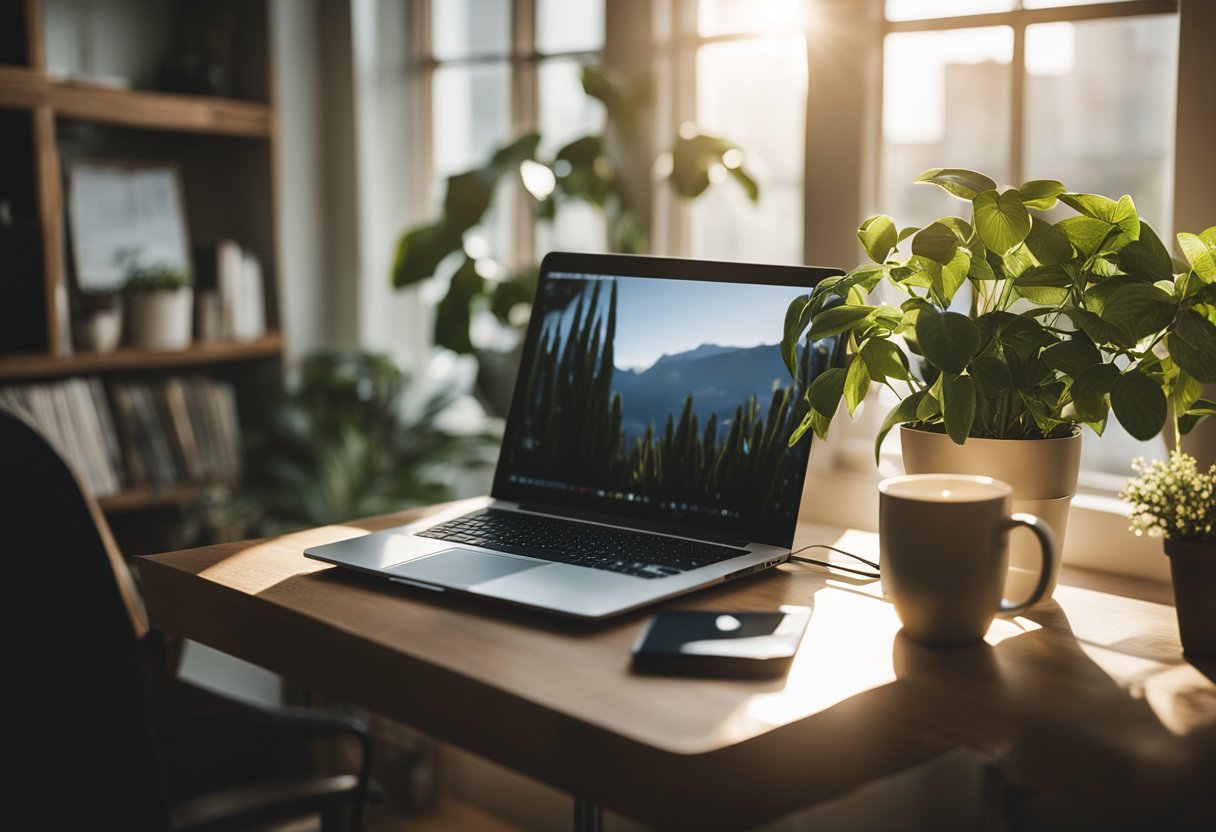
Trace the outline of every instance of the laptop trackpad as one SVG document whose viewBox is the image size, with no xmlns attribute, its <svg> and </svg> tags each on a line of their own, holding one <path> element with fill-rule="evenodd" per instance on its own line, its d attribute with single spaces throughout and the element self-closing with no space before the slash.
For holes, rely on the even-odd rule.
<svg viewBox="0 0 1216 832">
<path fill-rule="evenodd" d="M 457 588 L 467 588 L 476 584 L 545 565 L 539 562 L 457 548 L 453 548 L 431 555 L 384 568 L 380 571 L 414 580 Z"/>
</svg>

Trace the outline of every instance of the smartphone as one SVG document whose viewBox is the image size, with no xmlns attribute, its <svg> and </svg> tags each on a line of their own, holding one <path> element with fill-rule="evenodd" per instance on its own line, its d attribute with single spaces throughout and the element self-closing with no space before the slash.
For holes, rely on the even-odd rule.
<svg viewBox="0 0 1216 832">
<path fill-rule="evenodd" d="M 727 678 L 776 678 L 787 672 L 809 622 L 811 608 L 786 604 L 775 611 L 722 611 L 682 610 L 660 611 L 651 620 L 632 650 L 632 670 L 642 674 L 687 675 Z"/>
</svg>

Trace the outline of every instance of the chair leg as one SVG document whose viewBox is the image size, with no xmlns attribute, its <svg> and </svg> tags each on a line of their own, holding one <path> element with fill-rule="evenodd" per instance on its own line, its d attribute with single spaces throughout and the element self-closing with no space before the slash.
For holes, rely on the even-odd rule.
<svg viewBox="0 0 1216 832">
<path fill-rule="evenodd" d="M 603 811 L 601 807 L 591 802 L 575 797 L 574 804 L 574 832 L 603 832 Z"/>
</svg>

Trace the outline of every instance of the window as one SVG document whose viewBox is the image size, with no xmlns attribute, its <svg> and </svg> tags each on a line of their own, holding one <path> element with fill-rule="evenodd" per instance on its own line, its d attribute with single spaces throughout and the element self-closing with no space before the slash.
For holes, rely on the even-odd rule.
<svg viewBox="0 0 1216 832">
<path fill-rule="evenodd" d="M 417 28 L 423 33 L 420 66 L 424 114 L 431 124 L 422 163 L 429 168 L 429 202 L 435 210 L 441 205 L 446 177 L 484 162 L 493 150 L 531 128 L 542 134 L 541 155 L 551 154 L 571 139 L 599 129 L 603 122 L 602 108 L 582 92 L 579 75 L 583 63 L 598 62 L 604 42 L 604 0 L 422 0 L 416 4 Z M 505 180 L 482 224 L 465 242 L 495 260 L 515 267 L 538 258 L 546 249 L 562 247 L 594 248 L 592 241 L 605 237 L 603 219 L 582 205 L 560 210 L 550 229 L 535 222 L 530 205 L 515 182 Z"/>
<path fill-rule="evenodd" d="M 1134 193 L 1140 214 L 1166 239 L 1172 238 L 1173 160 L 1178 42 L 1177 2 L 1061 0 L 886 0 L 879 204 L 903 226 L 949 212 L 951 199 L 935 189 L 910 184 L 922 170 L 933 167 L 968 167 L 987 172 L 1004 185 L 1041 177 L 1063 180 L 1071 189 L 1113 195 Z M 1137 443 L 1112 418 L 1103 438 L 1085 431 L 1083 483 L 1101 488 L 1119 487 L 1134 456 L 1164 456 L 1163 439 Z"/>
<path fill-rule="evenodd" d="M 803 32 L 806 4 L 798 0 L 671 0 L 657 4 L 659 37 L 656 77 L 664 83 L 660 98 L 659 148 L 668 149 L 677 129 L 686 123 L 734 142 L 744 153 L 744 165 L 760 182 L 760 201 L 754 204 L 731 182 L 712 189 L 687 206 L 674 202 L 664 184 L 655 193 L 660 230 L 655 242 L 671 252 L 706 258 L 802 263 L 804 142 L 807 86 L 806 41 Z M 662 233 L 663 220 L 667 221 L 667 234 Z"/>
</svg>

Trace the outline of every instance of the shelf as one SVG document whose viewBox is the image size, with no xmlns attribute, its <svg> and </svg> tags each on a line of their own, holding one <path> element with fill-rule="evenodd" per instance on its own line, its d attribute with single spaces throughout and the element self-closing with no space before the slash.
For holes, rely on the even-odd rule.
<svg viewBox="0 0 1216 832">
<path fill-rule="evenodd" d="M 124 513 L 157 508 L 166 508 L 180 505 L 198 496 L 205 488 L 214 487 L 218 484 L 183 484 L 161 489 L 135 488 L 127 489 L 111 495 L 97 498 L 96 502 L 103 512 L 110 514 Z"/>
<path fill-rule="evenodd" d="M 276 333 L 251 341 L 231 341 L 196 344 L 185 350 L 160 352 L 126 348 L 105 354 L 82 353 L 60 358 L 41 353 L 0 356 L 0 382 L 22 379 L 31 379 L 152 369 L 187 367 L 259 359 L 280 355 L 282 351 L 282 336 Z"/>
<path fill-rule="evenodd" d="M 20 67 L 0 66 L 0 108 L 32 109 L 42 105 L 49 106 L 57 117 L 137 128 L 258 138 L 270 138 L 274 122 L 271 107 L 261 103 L 205 96 L 197 96 L 114 88 L 77 82 L 52 80 L 41 73 Z"/>
</svg>

